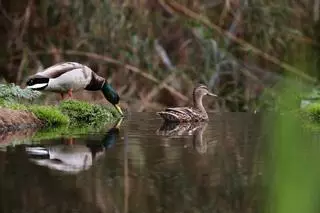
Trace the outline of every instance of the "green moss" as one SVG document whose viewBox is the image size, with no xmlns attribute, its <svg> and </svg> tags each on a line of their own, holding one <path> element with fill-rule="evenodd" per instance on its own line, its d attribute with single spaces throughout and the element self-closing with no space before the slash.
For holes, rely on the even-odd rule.
<svg viewBox="0 0 320 213">
<path fill-rule="evenodd" d="M 107 122 L 113 119 L 113 115 L 108 107 L 104 107 L 100 105 L 88 104 L 90 103 L 74 100 L 67 100 L 60 103 L 59 109 L 70 118 L 71 123 L 74 124 L 74 123 L 81 124 L 93 125 L 94 124 L 101 123 L 101 121 Z"/>
<path fill-rule="evenodd" d="M 19 103 L 7 102 L 3 102 L 2 105 L 3 107 L 14 110 L 28 110 L 28 107 L 25 105 Z"/>
<path fill-rule="evenodd" d="M 91 104 L 86 102 L 74 100 L 67 100 L 62 102 L 57 106 L 46 106 L 32 105 L 27 107 L 30 111 L 34 113 L 38 118 L 46 123 L 46 126 L 55 126 L 66 125 L 70 124 L 70 126 L 86 126 L 102 124 L 110 121 L 114 119 L 113 114 L 109 107 L 98 105 Z"/>
<path fill-rule="evenodd" d="M 302 113 L 309 121 L 317 123 L 320 123 L 320 103 L 313 103 L 311 104 L 310 104 L 304 108 L 302 109 Z"/>
<path fill-rule="evenodd" d="M 57 107 L 51 106 L 42 106 L 34 105 L 29 107 L 29 110 L 34 113 L 36 117 L 45 122 L 46 126 L 53 126 L 68 125 L 70 121 L 68 117 L 69 116 L 64 115 Z"/>
</svg>

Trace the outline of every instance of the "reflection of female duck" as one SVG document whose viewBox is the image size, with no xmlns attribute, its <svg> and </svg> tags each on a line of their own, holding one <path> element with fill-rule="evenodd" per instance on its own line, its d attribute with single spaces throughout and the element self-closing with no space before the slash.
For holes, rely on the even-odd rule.
<svg viewBox="0 0 320 213">
<path fill-rule="evenodd" d="M 109 129 L 107 133 L 100 144 L 95 145 L 93 144 L 83 145 L 79 144 L 67 145 L 55 145 L 47 147 L 27 147 L 26 150 L 33 162 L 39 165 L 45 166 L 52 169 L 66 172 L 71 173 L 77 173 L 83 170 L 89 169 L 92 165 L 93 161 L 97 159 L 104 154 L 104 150 L 111 148 L 116 141 L 119 133 L 119 127 L 121 123 L 122 119 L 121 118 L 113 128 Z"/>
<path fill-rule="evenodd" d="M 196 129 L 193 135 L 193 146 L 198 152 L 199 153 L 206 153 L 207 149 L 207 142 L 203 141 L 203 134 L 207 127 L 207 123 L 204 123 L 201 127 Z"/>
<path fill-rule="evenodd" d="M 157 130 L 157 134 L 159 135 L 170 136 L 179 135 L 177 136 L 188 135 L 192 135 L 193 137 L 193 147 L 200 153 L 205 153 L 207 149 L 207 142 L 203 141 L 203 134 L 205 131 L 207 127 L 207 122 L 187 123 L 170 123 L 164 122 L 162 126 Z"/>
<path fill-rule="evenodd" d="M 195 133 L 197 129 L 201 129 L 206 128 L 207 125 L 206 122 L 191 122 L 193 123 L 185 122 L 181 123 L 171 122 L 164 122 L 161 127 L 157 130 L 157 134 L 160 135 L 170 136 L 171 135 L 192 135 Z"/>
</svg>

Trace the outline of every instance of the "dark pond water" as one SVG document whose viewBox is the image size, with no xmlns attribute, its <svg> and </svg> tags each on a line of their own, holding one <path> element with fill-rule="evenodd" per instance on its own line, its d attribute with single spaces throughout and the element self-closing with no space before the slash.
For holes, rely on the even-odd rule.
<svg viewBox="0 0 320 213">
<path fill-rule="evenodd" d="M 135 212 L 139 213 L 164 212 L 169 213 L 188 212 L 256 212 L 261 210 L 262 191 L 261 180 L 261 166 L 263 162 L 262 152 L 264 143 L 263 135 L 260 130 L 261 119 L 259 115 L 244 113 L 234 113 L 210 114 L 210 122 L 195 126 L 162 126 L 162 120 L 152 113 L 134 113 L 123 120 L 118 128 L 107 128 L 101 132 L 42 141 L 35 144 L 30 143 L 13 146 L 7 146 L 0 151 L 0 211 L 4 213 L 11 212 L 91 212 L 95 213 L 102 212 Z"/>
</svg>

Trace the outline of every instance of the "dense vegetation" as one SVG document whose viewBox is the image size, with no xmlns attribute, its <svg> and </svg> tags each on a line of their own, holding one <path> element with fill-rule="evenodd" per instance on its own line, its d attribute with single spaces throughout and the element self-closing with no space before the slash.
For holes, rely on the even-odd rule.
<svg viewBox="0 0 320 213">
<path fill-rule="evenodd" d="M 108 77 L 119 91 L 123 101 L 134 111 L 159 108 L 165 105 L 181 105 L 191 101 L 190 96 L 193 85 L 200 82 L 207 84 L 211 89 L 220 95 L 219 106 L 227 110 L 255 110 L 258 101 L 268 102 L 270 98 L 260 99 L 263 90 L 267 88 L 271 98 L 274 84 L 281 81 L 283 74 L 290 74 L 308 84 L 317 81 L 319 41 L 319 10 L 317 10 L 317 1 L 301 0 L 288 1 L 264 0 L 253 1 L 249 0 L 208 1 L 200 0 L 189 1 L 162 0 L 134 1 L 130 0 L 122 1 L 109 0 L 87 1 L 47 1 L 24 0 L 3 2 L 0 23 L 5 33 L 1 35 L 6 46 L 0 56 L 1 73 L 6 81 L 22 84 L 29 74 L 60 61 L 72 60 L 87 64 L 100 74 Z M 218 108 L 213 99 L 210 103 L 210 108 Z"/>
</svg>

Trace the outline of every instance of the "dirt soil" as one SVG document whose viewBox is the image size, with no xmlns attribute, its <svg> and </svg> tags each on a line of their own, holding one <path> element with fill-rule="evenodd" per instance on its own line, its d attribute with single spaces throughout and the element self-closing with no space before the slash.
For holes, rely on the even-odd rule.
<svg viewBox="0 0 320 213">
<path fill-rule="evenodd" d="M 19 130 L 19 129 L 34 128 L 40 127 L 44 124 L 43 123 L 31 113 L 26 111 L 14 110 L 7 109 L 3 108 L 0 108 L 0 133 L 5 132 Z"/>
</svg>

